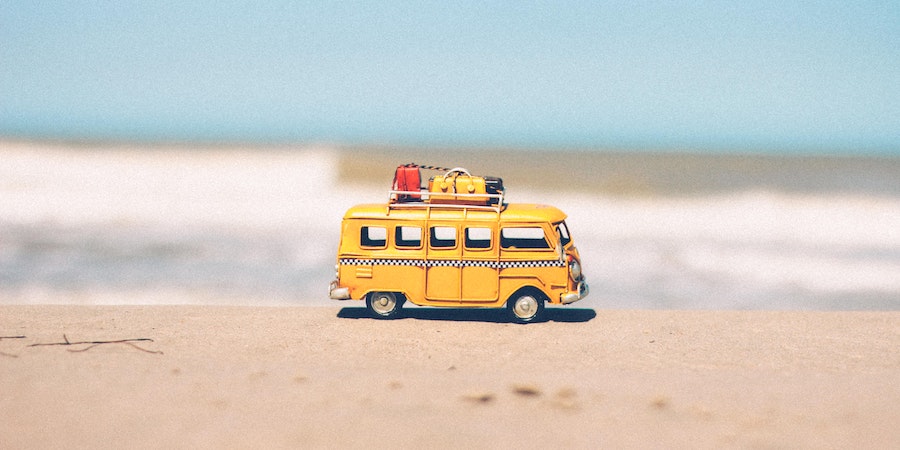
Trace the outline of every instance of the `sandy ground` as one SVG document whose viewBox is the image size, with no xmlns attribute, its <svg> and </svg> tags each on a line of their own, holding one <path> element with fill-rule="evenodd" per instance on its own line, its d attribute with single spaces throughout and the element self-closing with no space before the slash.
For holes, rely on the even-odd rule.
<svg viewBox="0 0 900 450">
<path fill-rule="evenodd" d="M 521 326 L 504 322 L 498 311 L 407 310 L 407 318 L 393 321 L 369 320 L 357 302 L 331 307 L 109 306 L 0 306 L 0 448 L 197 448 L 370 447 L 507 448 L 597 447 L 616 448 L 900 448 L 900 312 L 633 311 L 562 308 L 549 310 L 549 322 Z M 75 344 L 86 341 L 116 341 L 125 339 L 151 339 L 127 343 Z"/>
<path fill-rule="evenodd" d="M 368 181 L 383 184 L 383 180 L 390 180 L 397 165 L 411 162 L 448 167 L 463 166 L 475 174 L 501 176 L 507 189 L 514 193 L 524 189 L 596 193 L 622 197 L 716 195 L 762 189 L 795 194 L 822 194 L 900 196 L 900 158 L 887 156 L 833 156 L 768 154 L 711 153 L 644 151 L 532 151 L 492 149 L 467 149 L 369 148 L 341 148 L 339 178 L 343 182 Z M 423 171 L 423 175 L 432 176 L 438 172 Z"/>
</svg>

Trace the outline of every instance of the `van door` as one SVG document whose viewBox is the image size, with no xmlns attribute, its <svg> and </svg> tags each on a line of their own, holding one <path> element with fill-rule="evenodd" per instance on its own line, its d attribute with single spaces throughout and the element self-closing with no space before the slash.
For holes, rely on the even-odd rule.
<svg viewBox="0 0 900 450">
<path fill-rule="evenodd" d="M 498 299 L 499 285 L 498 246 L 496 242 L 496 227 L 490 224 L 465 226 L 462 233 L 463 241 L 463 250 L 461 274 L 461 302 L 493 302 Z"/>
<path fill-rule="evenodd" d="M 461 269 L 460 265 L 461 255 L 461 247 L 458 236 L 458 227 L 453 224 L 430 223 L 427 232 L 428 243 L 426 257 L 427 261 L 426 268 L 426 284 L 425 295 L 427 300 L 434 301 L 451 301 L 458 302 L 460 298 Z"/>
</svg>

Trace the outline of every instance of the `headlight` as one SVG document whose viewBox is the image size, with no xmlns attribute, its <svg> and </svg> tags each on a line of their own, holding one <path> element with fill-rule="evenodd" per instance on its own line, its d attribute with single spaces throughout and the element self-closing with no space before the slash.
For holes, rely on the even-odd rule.
<svg viewBox="0 0 900 450">
<path fill-rule="evenodd" d="M 573 279 L 577 279 L 581 278 L 582 274 L 582 270 L 581 266 L 579 262 L 573 260 L 570 265 L 570 269 Z"/>
</svg>

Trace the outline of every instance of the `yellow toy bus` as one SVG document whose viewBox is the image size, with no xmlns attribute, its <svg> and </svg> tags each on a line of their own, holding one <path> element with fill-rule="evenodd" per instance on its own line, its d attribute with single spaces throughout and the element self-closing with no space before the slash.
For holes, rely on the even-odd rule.
<svg viewBox="0 0 900 450">
<path fill-rule="evenodd" d="M 371 315 L 377 318 L 393 318 L 398 316 L 405 301 L 424 306 L 464 308 L 499 308 L 505 305 L 514 321 L 529 322 L 540 320 L 546 303 L 569 304 L 585 297 L 588 293 L 579 255 L 565 222 L 566 215 L 558 209 L 548 205 L 505 203 L 502 179 L 487 177 L 473 177 L 465 169 L 455 168 L 431 179 L 426 189 L 418 185 L 420 166 L 411 165 L 399 167 L 388 203 L 356 205 L 347 211 L 343 219 L 334 281 L 330 284 L 330 298 L 337 300 L 365 300 Z"/>
</svg>

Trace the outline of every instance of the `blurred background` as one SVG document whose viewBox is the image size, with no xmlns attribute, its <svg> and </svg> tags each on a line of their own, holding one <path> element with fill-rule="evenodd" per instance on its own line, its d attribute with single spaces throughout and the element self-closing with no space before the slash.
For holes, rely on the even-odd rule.
<svg viewBox="0 0 900 450">
<path fill-rule="evenodd" d="M 0 3 L 0 303 L 172 303 L 326 305 L 342 215 L 351 204 L 385 201 L 395 166 L 409 162 L 469 168 L 475 174 L 503 176 L 512 202 L 549 202 L 565 211 L 593 291 L 580 305 L 596 308 L 899 309 L 900 300 L 900 4 L 884 1 L 752 4 L 591 2 L 340 2 L 9 2 Z"/>
</svg>

